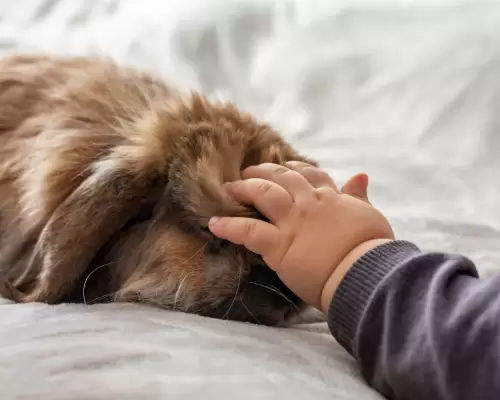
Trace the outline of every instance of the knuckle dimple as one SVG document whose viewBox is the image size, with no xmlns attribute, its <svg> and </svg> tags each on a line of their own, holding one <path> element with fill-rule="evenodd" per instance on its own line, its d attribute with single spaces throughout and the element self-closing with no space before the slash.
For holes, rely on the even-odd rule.
<svg viewBox="0 0 500 400">
<path fill-rule="evenodd" d="M 315 188 L 313 191 L 313 195 L 315 200 L 321 202 L 325 201 L 328 198 L 332 195 L 332 189 L 324 187 L 319 187 L 321 188 Z"/>
<path fill-rule="evenodd" d="M 313 191 L 313 197 L 316 202 L 320 202 L 324 201 L 325 195 L 321 190 L 319 190 L 317 189 Z"/>
<path fill-rule="evenodd" d="M 306 199 L 301 200 L 303 201 L 296 202 L 294 203 L 294 207 L 299 217 L 304 217 L 311 209 L 315 207 L 315 205 L 314 198 L 313 198 Z"/>
</svg>

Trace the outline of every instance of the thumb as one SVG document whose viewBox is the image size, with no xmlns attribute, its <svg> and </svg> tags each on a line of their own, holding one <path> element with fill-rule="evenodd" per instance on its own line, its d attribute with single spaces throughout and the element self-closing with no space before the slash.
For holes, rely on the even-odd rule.
<svg viewBox="0 0 500 400">
<path fill-rule="evenodd" d="M 369 180 L 367 175 L 363 173 L 358 173 L 350 178 L 343 186 L 340 193 L 346 194 L 352 196 L 369 203 L 367 191 Z"/>
</svg>

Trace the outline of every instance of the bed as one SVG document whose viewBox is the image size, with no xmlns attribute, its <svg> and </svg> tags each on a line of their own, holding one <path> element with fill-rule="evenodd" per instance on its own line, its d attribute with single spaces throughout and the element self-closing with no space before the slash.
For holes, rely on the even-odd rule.
<svg viewBox="0 0 500 400">
<path fill-rule="evenodd" d="M 388 215 L 398 237 L 413 241 L 426 250 L 460 251 L 477 263 L 483 276 L 494 274 L 500 266 L 500 214 L 498 207 L 500 150 L 500 78 L 500 4 L 477 0 L 364 1 L 348 0 L 301 1 L 227 0 L 140 1 L 86 0 L 18 0 L 0 3 L 0 53 L 39 52 L 111 56 L 122 63 L 153 70 L 180 87 L 198 89 L 215 98 L 228 99 L 274 125 L 301 151 L 317 158 L 340 184 L 351 174 L 365 170 L 371 177 L 370 199 Z M 353 360 L 336 344 L 323 321 L 313 320 L 288 328 L 270 328 L 176 313 L 139 305 L 18 305 L 0 299 L 0 399 L 287 399 L 373 400 L 381 398 L 364 383 Z"/>
</svg>

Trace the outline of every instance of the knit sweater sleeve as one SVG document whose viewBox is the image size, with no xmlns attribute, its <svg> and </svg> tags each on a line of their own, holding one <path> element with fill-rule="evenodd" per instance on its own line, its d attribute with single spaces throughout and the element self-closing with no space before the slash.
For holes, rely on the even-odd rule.
<svg viewBox="0 0 500 400">
<path fill-rule="evenodd" d="M 500 399 L 500 276 L 479 280 L 476 268 L 470 260 L 460 255 L 441 253 L 423 253 L 413 244 L 401 240 L 379 246 L 362 256 L 348 272 L 336 291 L 328 312 L 328 321 L 331 332 L 340 344 L 355 357 L 366 380 L 375 389 L 390 399 L 428 400 L 441 399 L 465 400 L 482 399 Z"/>
</svg>

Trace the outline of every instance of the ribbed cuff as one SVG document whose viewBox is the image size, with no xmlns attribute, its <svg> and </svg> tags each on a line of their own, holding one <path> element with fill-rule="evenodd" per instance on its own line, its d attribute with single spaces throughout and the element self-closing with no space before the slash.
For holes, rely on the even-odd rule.
<svg viewBox="0 0 500 400">
<path fill-rule="evenodd" d="M 387 275 L 391 271 L 405 261 L 420 253 L 420 249 L 412 243 L 404 241 L 394 241 L 379 246 L 371 250 L 358 259 L 346 274 L 336 290 L 328 311 L 328 327 L 335 338 L 349 353 L 353 354 L 353 346 L 356 336 L 357 328 L 365 309 L 378 285 Z"/>
</svg>

